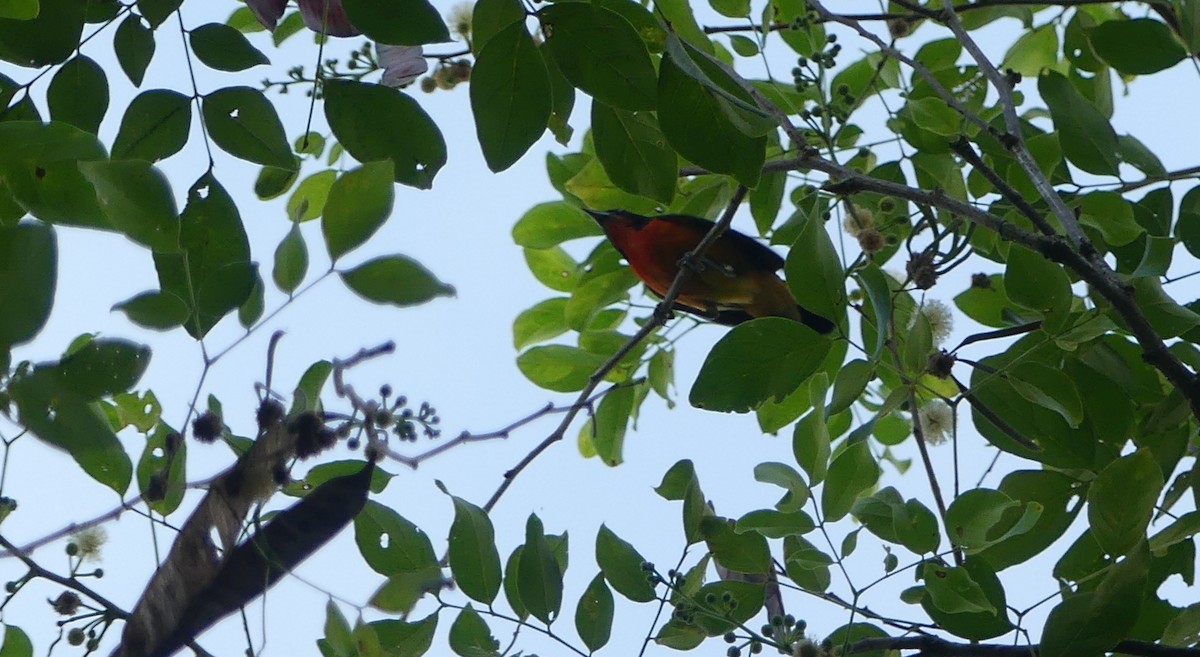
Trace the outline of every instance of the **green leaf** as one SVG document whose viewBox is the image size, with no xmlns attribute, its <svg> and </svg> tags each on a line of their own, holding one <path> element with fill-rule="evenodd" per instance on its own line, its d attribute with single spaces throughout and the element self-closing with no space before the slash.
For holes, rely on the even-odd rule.
<svg viewBox="0 0 1200 657">
<path fill-rule="evenodd" d="M 1008 511 L 1019 508 L 1021 504 L 999 490 L 976 488 L 964 492 L 954 499 L 947 510 L 946 521 L 948 532 L 953 544 L 966 550 L 969 555 L 988 546 L 993 528 L 999 523 Z"/>
<path fill-rule="evenodd" d="M 255 195 L 261 200 L 268 200 L 273 199 L 288 191 L 298 177 L 299 169 L 289 170 L 265 166 L 260 169 L 258 177 L 255 181 L 254 188 Z"/>
<path fill-rule="evenodd" d="M 308 367 L 302 375 L 295 389 L 292 406 L 288 415 L 295 415 L 306 410 L 317 411 L 321 409 L 320 393 L 333 369 L 332 364 L 327 361 L 317 361 Z M 380 471 L 376 467 L 376 472 Z"/>
<path fill-rule="evenodd" d="M 457 584 L 464 594 L 481 603 L 490 605 L 495 599 L 501 586 L 501 566 L 492 523 L 486 511 L 458 497 L 452 497 L 456 515 L 450 527 L 448 542 L 448 553 L 449 563 Z"/>
<path fill-rule="evenodd" d="M 337 170 L 324 170 L 315 173 L 302 180 L 289 198 L 287 204 L 287 213 L 290 220 L 297 223 L 308 221 L 320 217 L 324 210 L 331 189 L 338 176 Z"/>
<path fill-rule="evenodd" d="M 146 445 L 137 465 L 137 476 L 139 488 L 148 506 L 156 512 L 165 516 L 174 512 L 182 502 L 187 483 L 185 467 L 186 461 L 186 443 L 177 432 L 163 424 L 159 424 L 152 434 L 148 435 Z"/>
<path fill-rule="evenodd" d="M 917 128 L 942 137 L 954 137 L 961 134 L 963 119 L 956 111 L 939 98 L 928 98 L 910 99 L 897 115 L 903 120 L 910 122 Z"/>
<path fill-rule="evenodd" d="M 1041 638 L 1040 654 L 1058 657 L 1087 657 L 1111 651 L 1121 639 L 1126 639 L 1138 620 L 1146 590 L 1149 554 L 1142 542 L 1128 557 L 1111 568 L 1108 574 L 1095 590 L 1067 597 L 1049 612 Z"/>
<path fill-rule="evenodd" d="M 563 581 L 563 572 L 551 551 L 547 538 L 544 534 L 542 522 L 535 514 L 531 514 L 526 524 L 526 541 L 521 552 L 519 570 L 517 574 L 521 601 L 533 616 L 549 625 L 557 616 L 561 605 Z"/>
<path fill-rule="evenodd" d="M 137 8 L 150 24 L 152 28 L 156 28 L 160 25 L 173 13 L 182 5 L 182 0 L 137 0 Z"/>
<path fill-rule="evenodd" d="M 928 508 L 915 499 L 904 500 L 896 489 L 889 486 L 868 497 L 859 498 L 852 506 L 851 512 L 870 532 L 885 541 L 902 545 L 916 554 L 925 554 L 935 551 L 940 543 L 940 534 L 936 518 Z"/>
<path fill-rule="evenodd" d="M 328 647 L 336 657 L 348 657 L 357 653 L 357 649 L 355 645 L 352 630 L 347 620 L 335 602 L 331 598 L 326 605 L 326 620 L 324 626 L 324 647 Z"/>
<path fill-rule="evenodd" d="M 180 151 L 186 143 L 191 124 L 191 99 L 178 92 L 161 89 L 156 89 L 141 93 L 132 100 L 126 110 L 112 148 L 112 157 L 122 159 L 138 159 L 154 162 L 171 156 Z"/>
<path fill-rule="evenodd" d="M 592 419 L 593 430 L 591 439 L 597 454 L 606 465 L 615 467 L 623 462 L 623 446 L 626 430 L 635 408 L 637 389 L 631 385 L 611 391 L 603 397 Z"/>
<path fill-rule="evenodd" d="M 203 96 L 202 111 L 206 126 L 213 141 L 222 149 L 234 156 L 255 163 L 294 171 L 299 165 L 286 136 L 283 126 L 273 105 L 259 90 L 249 87 L 225 87 Z"/>
<path fill-rule="evenodd" d="M 819 369 L 832 343 L 806 326 L 788 319 L 767 317 L 737 325 L 717 343 L 707 357 L 689 395 L 690 403 L 699 408 L 718 411 L 748 412 L 772 399 L 781 400 L 801 385 Z"/>
<path fill-rule="evenodd" d="M 1035 29 L 1024 32 L 1009 49 L 1003 60 L 1002 67 L 1006 69 L 1012 69 L 1023 76 L 1036 77 L 1040 75 L 1043 69 L 1053 67 L 1057 62 L 1059 46 L 1058 34 L 1054 23 L 1048 23 Z"/>
<path fill-rule="evenodd" d="M 109 105 L 109 93 L 107 79 L 103 69 L 93 60 L 83 55 L 79 55 L 64 63 L 54 75 L 47 90 L 47 100 L 52 120 L 66 122 L 95 135 Z"/>
<path fill-rule="evenodd" d="M 755 466 L 754 471 L 755 481 L 773 484 L 782 488 L 787 492 L 776 504 L 776 508 L 784 512 L 798 511 L 807 504 L 810 495 L 810 491 L 802 476 L 787 464 L 775 462 L 764 462 Z"/>
<path fill-rule="evenodd" d="M 0 175 L 13 199 L 20 207 L 42 221 L 50 223 L 112 229 L 98 202 L 95 189 L 79 170 L 79 162 L 105 159 L 104 149 L 95 136 L 67 124 L 26 121 L 0 121 L 0 142 L 6 146 L 0 152 Z"/>
<path fill-rule="evenodd" d="M 469 602 L 460 612 L 450 629 L 448 639 L 448 644 L 454 653 L 463 657 L 486 657 L 499 656 L 500 643 L 492 635 L 486 622 L 472 606 Z"/>
<path fill-rule="evenodd" d="M 735 531 L 735 524 L 733 520 L 715 516 L 707 516 L 700 522 L 700 532 L 717 563 L 728 570 L 744 573 L 765 574 L 771 567 L 771 559 L 769 549 L 765 538 L 761 533 L 749 532 L 740 534 Z"/>
<path fill-rule="evenodd" d="M 1009 381 L 1015 391 L 1025 399 L 1058 414 L 1073 428 L 1078 428 L 1084 419 L 1083 403 L 1078 391 L 1071 379 L 1059 369 L 1033 362 L 1026 362 L 1014 366 L 1008 373 Z"/>
<path fill-rule="evenodd" d="M 123 161 L 96 161 L 79 163 L 79 170 L 94 187 L 101 206 L 112 225 L 132 240 L 155 251 L 172 252 L 180 248 L 180 222 L 172 191 L 165 175 L 149 163 L 138 160 Z"/>
<path fill-rule="evenodd" d="M 412 573 L 441 575 L 438 560 L 428 536 L 415 525 L 392 510 L 373 500 L 369 500 L 354 521 L 355 539 L 365 561 L 375 571 L 388 577 Z"/>
<path fill-rule="evenodd" d="M 5 263 L 0 269 L 0 362 L 7 362 L 9 347 L 26 343 L 39 333 L 49 316 L 55 295 L 58 269 L 56 234 L 51 226 L 38 223 L 24 223 L 9 227 L 0 227 L 0 262 Z"/>
<path fill-rule="evenodd" d="M 1004 278 L 1004 287 L 1008 298 L 1019 305 L 1039 313 L 1044 317 L 1048 329 L 1060 327 L 1067 321 L 1074 296 L 1071 290 L 1070 281 L 1061 266 L 1026 248 L 1012 244 L 1009 253 Z"/>
<path fill-rule="evenodd" d="M 654 3 L 654 11 L 662 16 L 665 23 L 670 26 L 671 31 L 694 46 L 702 49 L 709 54 L 716 51 L 708 36 L 699 25 L 693 11 L 691 4 L 685 0 L 659 0 Z"/>
<path fill-rule="evenodd" d="M 1005 592 L 1000 581 L 987 563 L 976 559 L 968 559 L 962 567 L 948 568 L 941 564 L 927 563 L 923 567 L 924 593 L 920 601 L 922 607 L 938 626 L 961 637 L 975 641 L 993 638 L 1012 631 L 1014 626 L 1008 618 Z M 984 608 L 980 611 L 970 611 L 974 609 Z"/>
<path fill-rule="evenodd" d="M 1120 73 L 1131 75 L 1152 74 L 1169 68 L 1188 57 L 1188 52 L 1176 38 L 1170 27 L 1164 23 L 1150 18 L 1127 20 L 1107 20 L 1086 31 L 1087 38 L 1097 55 Z"/>
<path fill-rule="evenodd" d="M 129 320 L 140 327 L 158 330 L 165 330 L 182 326 L 191 314 L 186 302 L 171 292 L 161 291 L 148 291 L 134 296 L 113 306 L 113 310 L 119 310 L 125 313 Z"/>
<path fill-rule="evenodd" d="M 62 385 L 89 401 L 95 400 L 129 390 L 141 377 L 149 363 L 151 353 L 149 347 L 118 339 L 88 339 L 85 343 L 75 348 L 58 363 L 57 374 L 62 378 Z"/>
<path fill-rule="evenodd" d="M 808 310 L 838 323 L 845 311 L 846 300 L 844 272 L 836 250 L 822 222 L 813 217 L 806 221 L 788 254 L 784 269 L 790 288 L 798 303 Z"/>
<path fill-rule="evenodd" d="M 305 277 L 308 266 L 308 251 L 298 224 L 293 224 L 291 229 L 275 250 L 272 276 L 277 287 L 282 291 L 290 295 L 297 289 Z"/>
<path fill-rule="evenodd" d="M 523 22 L 526 16 L 525 11 L 519 0 L 479 0 L 475 5 L 472 13 L 471 42 L 472 52 L 477 55 L 491 38 L 497 33 L 514 23 Z"/>
<path fill-rule="evenodd" d="M 81 39 L 85 16 L 86 4 L 77 0 L 41 0 L 37 17 L 25 20 L 9 18 L 0 18 L 0 59 L 25 67 L 38 68 L 64 62 L 74 53 Z"/>
<path fill-rule="evenodd" d="M 479 54 L 473 70 L 470 86 L 470 98 L 478 138 L 488 167 L 495 172 L 505 170 L 517 161 L 545 131 L 550 116 L 552 99 L 549 75 L 541 55 L 523 23 L 516 22 L 496 33 Z"/>
<path fill-rule="evenodd" d="M 630 111 L 651 110 L 656 106 L 655 72 L 645 44 L 629 22 L 619 14 L 599 6 L 585 3 L 557 3 L 545 7 L 537 13 L 557 66 L 572 84 L 604 104 Z"/>
<path fill-rule="evenodd" d="M 673 35 L 667 40 L 667 48 L 659 68 L 658 91 L 658 116 L 660 127 L 669 144 L 686 159 L 712 172 L 729 174 L 748 187 L 756 186 L 765 160 L 766 138 L 762 136 L 749 136 L 735 125 L 734 118 L 745 120 L 746 110 L 736 106 L 727 96 L 716 93 L 712 87 L 701 84 L 689 71 L 699 68 L 695 58 L 703 56 Z"/>
<path fill-rule="evenodd" d="M 848 409 L 861 397 L 867 386 L 875 377 L 875 367 L 868 361 L 861 359 L 856 359 L 846 363 L 838 372 L 834 381 L 832 398 L 825 410 L 826 417 L 834 415 Z"/>
<path fill-rule="evenodd" d="M 949 614 L 970 613 L 995 613 L 996 609 L 988 600 L 979 584 L 975 582 L 964 568 L 950 567 L 927 562 L 922 571 L 922 578 L 925 582 L 925 588 L 934 607 Z"/>
<path fill-rule="evenodd" d="M 0 4 L 0 18 L 6 19 L 29 20 L 37 17 L 40 10 L 40 4 L 39 0 L 3 0 Z"/>
<path fill-rule="evenodd" d="M 512 234 L 515 243 L 520 246 L 532 249 L 546 249 L 576 238 L 594 236 L 603 234 L 599 224 L 572 204 L 561 201 L 537 204 L 525 213 L 513 227 Z"/>
<path fill-rule="evenodd" d="M 1101 175 L 1117 175 L 1120 161 L 1120 145 L 1116 134 L 1106 117 L 1072 85 L 1066 77 L 1053 71 L 1047 71 L 1040 76 L 1038 82 L 1039 92 L 1049 108 L 1064 155 L 1073 164 L 1086 172 Z"/>
<path fill-rule="evenodd" d="M 793 454 L 798 464 L 808 473 L 811 484 L 815 485 L 825 480 L 828 470 L 830 455 L 830 437 L 826 424 L 824 412 L 815 411 L 808 414 L 797 423 L 793 432 Z"/>
<path fill-rule="evenodd" d="M 678 156 L 666 142 L 652 114 L 648 112 L 637 113 L 611 107 L 595 101 L 592 105 L 592 125 L 596 154 L 609 178 L 622 190 L 669 204 L 674 197 L 678 175 Z"/>
<path fill-rule="evenodd" d="M 411 623 L 395 620 L 382 620 L 372 622 L 366 625 L 374 630 L 380 644 L 387 652 L 388 656 L 401 657 L 420 657 L 427 652 L 434 638 L 439 614 L 434 612 L 424 619 Z"/>
<path fill-rule="evenodd" d="M 1133 207 L 1130 201 L 1115 192 L 1100 191 L 1083 195 L 1080 199 L 1080 223 L 1097 229 L 1109 245 L 1118 246 L 1128 244 L 1146 232 L 1135 220 Z"/>
<path fill-rule="evenodd" d="M 525 376 L 538 386 L 559 392 L 571 392 L 580 390 L 586 385 L 589 378 L 607 359 L 603 356 L 574 347 L 562 345 L 550 345 L 531 348 L 518 356 L 517 366 Z"/>
<path fill-rule="evenodd" d="M 516 616 L 523 620 L 528 617 L 529 613 L 521 599 L 518 582 L 521 556 L 524 551 L 524 546 L 518 546 L 510 555 L 505 563 L 504 572 L 505 573 L 503 586 L 506 600 Z"/>
<path fill-rule="evenodd" d="M 113 46 L 120 67 L 135 87 L 140 87 L 147 68 L 154 55 L 156 45 L 152 31 L 143 25 L 140 16 L 130 13 L 121 23 L 115 32 Z"/>
<path fill-rule="evenodd" d="M 269 59 L 259 50 L 253 46 L 243 34 L 232 27 L 217 23 L 208 23 L 192 29 L 189 33 L 190 44 L 195 55 L 203 63 L 209 67 L 220 71 L 235 72 L 270 63 Z"/>
<path fill-rule="evenodd" d="M 133 465 L 97 403 L 68 386 L 59 367 L 52 365 L 44 365 L 35 368 L 32 373 L 11 380 L 10 389 L 23 425 L 41 440 L 70 454 L 88 475 L 123 496 L 132 478 Z"/>
<path fill-rule="evenodd" d="M 314 467 L 306 473 L 304 478 L 284 486 L 283 490 L 285 494 L 297 497 L 304 497 L 326 482 L 336 478 L 359 473 L 363 466 L 362 460 L 351 459 L 323 463 Z M 376 467 L 372 471 L 369 489 L 372 493 L 381 493 L 395 475 Z M 316 368 L 321 368 L 327 374 L 332 368 L 328 362 L 322 361 L 313 365 L 305 374 L 306 377 Z M 297 388 L 298 393 L 303 385 L 303 380 Z"/>
<path fill-rule="evenodd" d="M 0 657 L 32 657 L 33 653 L 33 646 L 31 641 L 26 633 L 18 627 L 6 624 L 4 630 L 3 644 L 0 648 Z"/>
<path fill-rule="evenodd" d="M 321 222 L 322 231 L 332 260 L 336 260 L 363 243 L 380 228 L 392 212 L 394 196 L 392 163 L 389 161 L 367 163 L 340 176 L 331 186 Z"/>
<path fill-rule="evenodd" d="M 1164 484 L 1163 476 L 1149 448 L 1142 448 L 1136 452 L 1112 461 L 1098 474 L 1088 490 L 1088 521 L 1096 540 L 1107 554 L 1116 557 L 1127 553 L 1144 538 L 1158 496 Z"/>
<path fill-rule="evenodd" d="M 734 52 L 743 57 L 755 57 L 760 51 L 758 43 L 751 39 L 742 35 L 732 34 L 730 37 L 730 45 Z M 728 0 L 722 0 L 723 3 Z"/>
<path fill-rule="evenodd" d="M 242 222 L 232 198 L 211 174 L 204 174 L 189 190 L 187 204 L 180 218 L 180 253 L 155 252 L 154 256 L 161 289 L 186 301 L 192 313 L 184 327 L 193 338 L 201 338 L 222 318 L 245 303 L 255 288 L 257 277 L 256 266 L 250 260 L 250 249 Z"/>
<path fill-rule="evenodd" d="M 450 34 L 438 11 L 426 0 L 342 0 L 349 21 L 372 40 L 380 43 L 415 46 L 424 44 L 450 41 Z"/>
<path fill-rule="evenodd" d="M 521 312 L 514 321 L 513 328 L 513 345 L 515 349 L 520 350 L 530 345 L 557 337 L 568 330 L 565 319 L 564 313 L 567 302 L 567 298 L 559 297 L 542 301 L 532 307 Z"/>
<path fill-rule="evenodd" d="M 440 296 L 454 296 L 455 291 L 453 287 L 440 281 L 419 263 L 402 255 L 380 256 L 351 269 L 338 272 L 344 283 L 357 294 L 374 303 L 387 304 L 403 307 L 424 303 Z"/>
<path fill-rule="evenodd" d="M 1007 511 L 1000 522 L 993 526 L 993 533 L 1004 532 L 1003 536 L 979 552 L 977 556 L 990 564 L 993 569 L 998 570 L 1023 562 L 1037 555 L 1063 535 L 1079 510 L 1079 504 L 1069 513 L 1068 506 L 1075 496 L 1073 489 L 1074 480 L 1058 472 L 1046 470 L 1020 470 L 1005 475 L 998 490 L 1021 504 Z M 1012 533 L 1035 505 L 1042 510 L 1034 525 L 1024 532 Z"/>
<path fill-rule="evenodd" d="M 847 447 L 831 461 L 822 494 L 821 506 L 826 521 L 836 521 L 849 513 L 861 493 L 875 485 L 881 472 L 866 442 L 860 442 Z"/>
<path fill-rule="evenodd" d="M 252 271 L 253 277 L 251 290 L 242 303 L 238 307 L 238 322 L 244 328 L 249 329 L 254 326 L 263 315 L 265 300 L 265 286 L 259 273 L 255 267 Z"/>
<path fill-rule="evenodd" d="M 647 578 L 647 573 L 642 566 L 648 562 L 632 545 L 622 539 L 602 524 L 597 534 L 595 550 L 596 558 L 602 574 L 617 592 L 634 602 L 650 602 L 656 599 L 655 590 Z"/>
<path fill-rule="evenodd" d="M 614 612 L 614 602 L 612 594 L 605 583 L 603 575 L 598 573 L 584 591 L 576 608 L 575 621 L 577 633 L 590 651 L 594 652 L 606 645 L 610 637 Z"/>
<path fill-rule="evenodd" d="M 417 102 L 403 92 L 376 84 L 331 79 L 325 83 L 325 114 L 334 135 L 347 152 L 362 163 L 391 159 L 396 181 L 420 189 L 429 189 L 436 175 L 447 161 L 446 146 L 439 128 Z M 473 74 L 472 87 L 477 83 Z"/>
<path fill-rule="evenodd" d="M 829 565 L 834 561 L 802 536 L 791 535 L 784 538 L 783 547 L 785 569 L 788 577 L 804 590 L 820 593 L 828 589 L 831 582 Z"/>
<path fill-rule="evenodd" d="M 749 198 L 751 213 L 760 235 L 764 235 L 769 232 L 779 215 L 787 182 L 787 172 L 765 172 L 761 178 L 758 186 L 749 192 Z"/>
<path fill-rule="evenodd" d="M 741 533 L 754 532 L 768 538 L 781 538 L 793 535 L 802 535 L 814 530 L 816 525 L 810 516 L 802 511 L 783 512 L 773 509 L 761 509 L 746 513 L 736 521 L 735 532 Z"/>
<path fill-rule="evenodd" d="M 610 180 L 601 163 L 597 158 L 589 157 L 587 162 L 563 184 L 564 195 L 569 194 L 580 200 L 584 206 L 595 208 L 619 208 L 642 214 L 655 214 L 658 204 L 651 199 L 631 194 L 619 188 Z"/>
<path fill-rule="evenodd" d="M 525 249 L 524 254 L 527 265 L 535 278 L 550 289 L 562 292 L 570 292 L 576 288 L 579 280 L 579 265 L 562 247 L 553 247 L 546 249 Z"/>
</svg>

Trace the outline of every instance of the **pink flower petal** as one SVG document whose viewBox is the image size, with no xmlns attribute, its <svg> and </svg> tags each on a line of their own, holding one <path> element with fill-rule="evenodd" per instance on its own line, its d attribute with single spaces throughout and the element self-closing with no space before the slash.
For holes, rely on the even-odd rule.
<svg viewBox="0 0 1200 657">
<path fill-rule="evenodd" d="M 264 27 L 273 32 L 278 22 L 283 15 L 287 4 L 287 0 L 246 0 L 247 5 L 252 11 L 257 19 Z"/>
<path fill-rule="evenodd" d="M 362 33 L 349 21 L 342 4 L 341 0 L 297 0 L 300 12 L 306 26 L 312 31 L 336 37 L 347 37 L 356 36 Z M 324 19 L 324 29 L 321 27 Z"/>
<path fill-rule="evenodd" d="M 419 46 L 398 46 L 383 44 L 375 44 L 379 63 L 384 69 L 382 83 L 387 86 L 397 88 L 409 84 L 428 71 L 429 66 L 423 55 L 423 48 Z"/>
</svg>

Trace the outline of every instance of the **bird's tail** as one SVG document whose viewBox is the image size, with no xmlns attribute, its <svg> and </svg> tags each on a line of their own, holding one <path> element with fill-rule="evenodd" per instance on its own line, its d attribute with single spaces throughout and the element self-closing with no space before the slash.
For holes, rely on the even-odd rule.
<svg viewBox="0 0 1200 657">
<path fill-rule="evenodd" d="M 799 314 L 799 321 L 820 334 L 828 334 L 834 331 L 836 327 L 835 323 L 827 318 L 812 312 L 798 305 L 796 307 Z"/>
</svg>

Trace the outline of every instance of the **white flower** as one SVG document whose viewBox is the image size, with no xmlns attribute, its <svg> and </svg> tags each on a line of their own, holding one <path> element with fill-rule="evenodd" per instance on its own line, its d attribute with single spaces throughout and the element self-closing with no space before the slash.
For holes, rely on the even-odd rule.
<svg viewBox="0 0 1200 657">
<path fill-rule="evenodd" d="M 924 315 L 930 326 L 933 345 L 940 345 L 948 338 L 953 329 L 953 315 L 949 305 L 939 300 L 926 298 L 918 309 L 920 313 Z M 914 312 L 907 325 L 907 330 L 912 330 L 916 325 L 918 313 Z"/>
<path fill-rule="evenodd" d="M 953 431 L 954 419 L 954 412 L 952 407 L 944 401 L 939 399 L 930 401 L 920 408 L 918 414 L 918 420 L 925 442 L 930 445 L 939 445 L 945 443 Z"/>
<path fill-rule="evenodd" d="M 98 561 L 100 558 L 100 551 L 107 538 L 107 534 L 105 530 L 102 526 L 95 526 L 80 531 L 71 538 L 71 542 L 75 544 L 77 548 L 77 554 L 81 559 L 91 561 Z"/>
<path fill-rule="evenodd" d="M 847 234 L 856 237 L 865 229 L 874 227 L 874 213 L 870 210 L 866 208 L 852 204 L 848 204 L 844 213 L 843 220 L 843 228 Z"/>
<path fill-rule="evenodd" d="M 450 30 L 459 36 L 465 39 L 469 39 L 471 31 L 473 16 L 473 4 L 469 2 L 462 2 L 453 6 L 448 13 L 447 17 Z"/>
<path fill-rule="evenodd" d="M 394 88 L 402 87 L 411 83 L 428 70 L 428 64 L 423 55 L 423 48 L 419 46 L 397 46 L 382 44 L 375 44 L 379 64 L 384 68 L 382 83 L 387 86 Z"/>
</svg>

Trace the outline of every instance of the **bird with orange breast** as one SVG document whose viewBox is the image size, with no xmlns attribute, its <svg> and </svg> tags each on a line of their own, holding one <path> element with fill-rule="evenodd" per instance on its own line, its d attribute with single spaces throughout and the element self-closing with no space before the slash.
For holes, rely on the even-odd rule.
<svg viewBox="0 0 1200 657">
<path fill-rule="evenodd" d="M 836 327 L 832 321 L 799 305 L 786 284 L 777 273 L 784 265 L 784 259 L 766 246 L 742 233 L 728 228 L 706 251 L 693 274 L 684 282 L 673 309 L 694 314 L 724 325 L 735 325 L 758 317 L 782 317 L 795 320 L 822 334 L 831 333 Z M 622 255 L 640 280 L 657 296 L 664 297 L 678 274 L 680 260 L 696 248 L 715 223 L 695 216 L 673 214 L 648 217 L 622 210 L 600 211 L 584 210 L 599 223 L 609 240 Z"/>
</svg>

